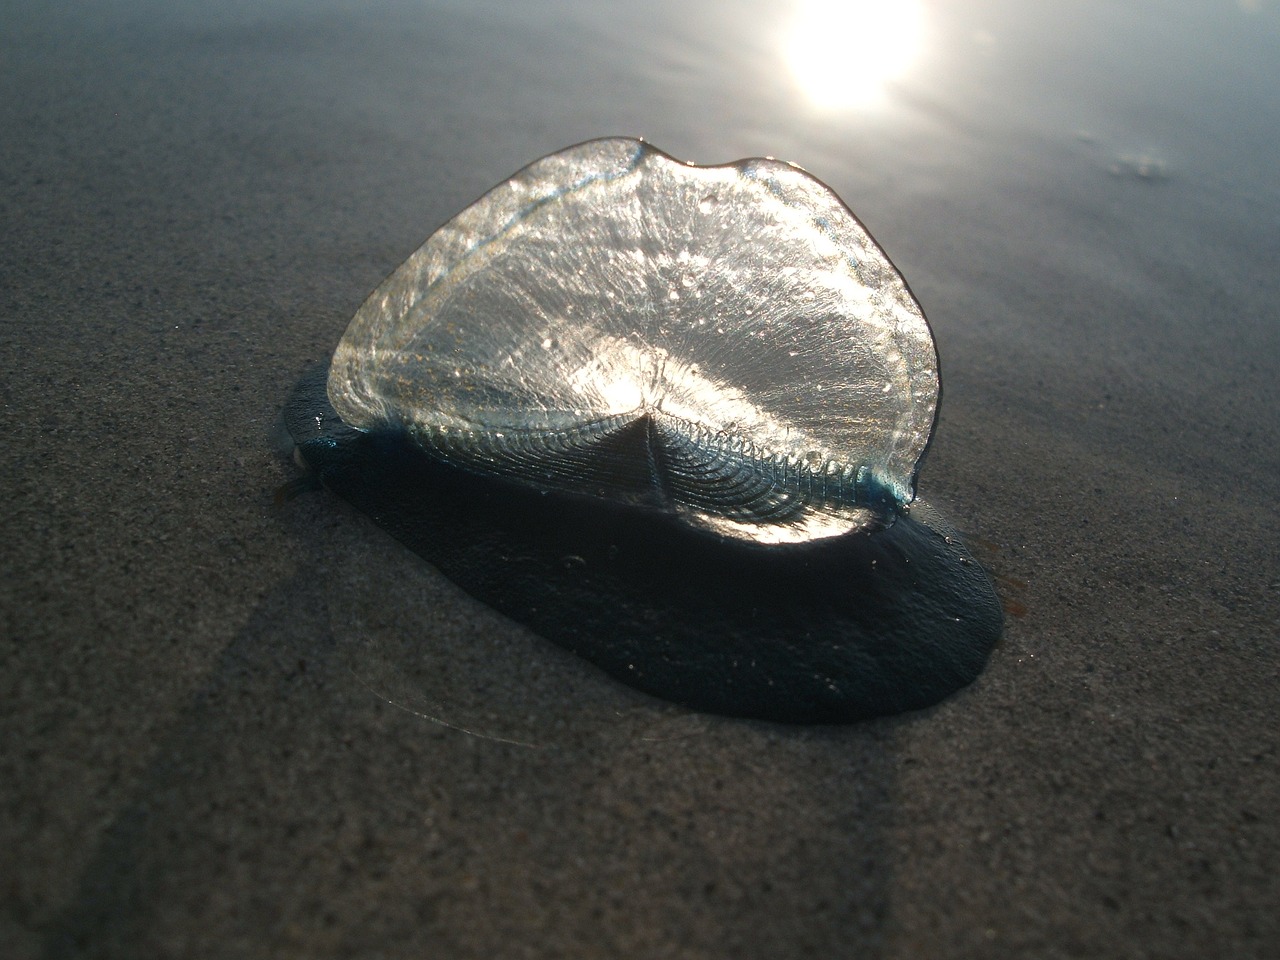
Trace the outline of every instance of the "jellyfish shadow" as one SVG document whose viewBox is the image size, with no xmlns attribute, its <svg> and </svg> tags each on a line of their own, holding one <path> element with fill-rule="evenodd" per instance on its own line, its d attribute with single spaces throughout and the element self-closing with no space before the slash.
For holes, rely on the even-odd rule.
<svg viewBox="0 0 1280 960">
<path fill-rule="evenodd" d="M 961 542 L 927 507 L 919 507 L 886 529 L 798 545 L 762 546 L 715 537 L 656 512 L 592 497 L 540 492 L 505 480 L 475 475 L 425 456 L 402 435 L 355 432 L 336 416 L 325 395 L 325 371 L 313 370 L 296 386 L 285 411 L 286 425 L 314 476 L 480 601 L 588 660 L 625 684 L 699 711 L 784 722 L 843 723 L 924 708 L 976 679 L 1001 631 L 1002 610 L 990 579 Z"/>
</svg>

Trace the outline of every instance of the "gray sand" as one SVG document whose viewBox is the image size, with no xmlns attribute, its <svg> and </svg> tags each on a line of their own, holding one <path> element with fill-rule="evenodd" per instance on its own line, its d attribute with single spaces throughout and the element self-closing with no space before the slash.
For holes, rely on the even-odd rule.
<svg viewBox="0 0 1280 960">
<path fill-rule="evenodd" d="M 1012 4 L 927 8 L 928 48 L 877 109 L 812 107 L 778 58 L 786 5 L 680 3 L 614 12 L 568 1 L 529 6 L 387 3 L 117 4 L 49 14 L 39 2 L 9 4 L 0 41 L 0 310 L 6 440 L 0 451 L 5 553 L 0 573 L 0 955 L 7 957 L 1127 957 L 1276 956 L 1280 943 L 1277 568 L 1280 192 L 1276 187 L 1280 14 L 1271 3 L 1172 17 L 1148 4 L 1076 4 L 1049 23 Z M 479 605 L 341 501 L 322 491 L 276 505 L 274 489 L 297 474 L 278 429 L 278 410 L 307 365 L 325 360 L 363 296 L 440 222 L 530 159 L 583 138 L 638 133 L 677 156 L 708 163 L 767 153 L 801 162 L 845 197 L 907 276 L 935 326 L 946 384 L 941 422 L 919 489 L 974 541 L 1015 613 L 983 678 L 936 709 L 848 728 L 788 728 L 692 714 L 633 692 Z"/>
</svg>

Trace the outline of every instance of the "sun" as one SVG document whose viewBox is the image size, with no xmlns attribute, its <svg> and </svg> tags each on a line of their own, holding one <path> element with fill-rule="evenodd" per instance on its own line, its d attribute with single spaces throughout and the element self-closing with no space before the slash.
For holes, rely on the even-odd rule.
<svg viewBox="0 0 1280 960">
<path fill-rule="evenodd" d="M 918 0 L 801 0 L 787 41 L 786 58 L 791 71 L 809 100 L 816 106 L 827 109 L 873 106 L 884 98 L 887 85 L 904 75 L 918 57 L 922 43 L 923 13 Z"/>
</svg>

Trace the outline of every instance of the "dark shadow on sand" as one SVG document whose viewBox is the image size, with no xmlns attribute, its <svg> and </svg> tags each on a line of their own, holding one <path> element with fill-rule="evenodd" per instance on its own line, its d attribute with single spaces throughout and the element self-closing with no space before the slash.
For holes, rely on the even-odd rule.
<svg viewBox="0 0 1280 960">
<path fill-rule="evenodd" d="M 631 686 L 697 710 L 783 722 L 843 723 L 934 705 L 978 676 L 999 634 L 1003 617 L 990 580 L 959 540 L 925 507 L 882 530 L 827 539 L 804 545 L 760 546 L 702 533 L 663 514 L 598 498 L 542 493 L 518 484 L 467 473 L 426 457 L 398 435 L 368 435 L 351 430 L 336 417 L 324 394 L 323 369 L 305 376 L 290 400 L 285 420 L 302 453 L 320 480 L 482 602 L 585 658 Z"/>
<path fill-rule="evenodd" d="M 346 648 L 358 639 L 334 634 L 334 612 L 369 587 L 365 574 L 323 556 L 332 546 L 322 521 L 337 514 L 353 539 L 377 535 L 324 493 L 282 504 L 279 515 L 298 538 L 299 572 L 270 592 L 172 726 L 98 847 L 66 911 L 45 930 L 46 958 L 228 955 L 497 957 L 510 942 L 524 943 L 530 956 L 713 954 L 765 959 L 835 953 L 880 956 L 892 858 L 883 838 L 893 802 L 893 726 L 791 727 L 694 715 L 642 697 L 583 667 L 593 688 L 574 722 L 573 704 L 541 704 L 549 722 L 529 730 L 537 749 L 476 737 L 393 708 L 351 677 Z M 486 682 L 481 671 L 503 666 L 475 662 L 450 680 L 459 690 Z M 674 717 L 691 721 L 670 739 L 644 733 Z M 650 724 L 605 725 L 601 715 L 647 714 Z M 438 633 L 420 640 L 448 646 L 466 640 Z M 435 574 L 413 563 L 424 584 Z M 525 631 L 506 625 L 520 644 Z"/>
</svg>

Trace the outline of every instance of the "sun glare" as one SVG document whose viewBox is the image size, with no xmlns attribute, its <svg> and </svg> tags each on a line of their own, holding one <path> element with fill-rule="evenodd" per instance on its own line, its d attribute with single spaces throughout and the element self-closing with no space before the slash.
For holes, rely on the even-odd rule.
<svg viewBox="0 0 1280 960">
<path fill-rule="evenodd" d="M 800 0 L 786 51 L 788 64 L 807 97 L 817 106 L 830 109 L 873 106 L 883 98 L 887 85 L 905 74 L 920 53 L 923 15 L 918 0 Z"/>
</svg>

